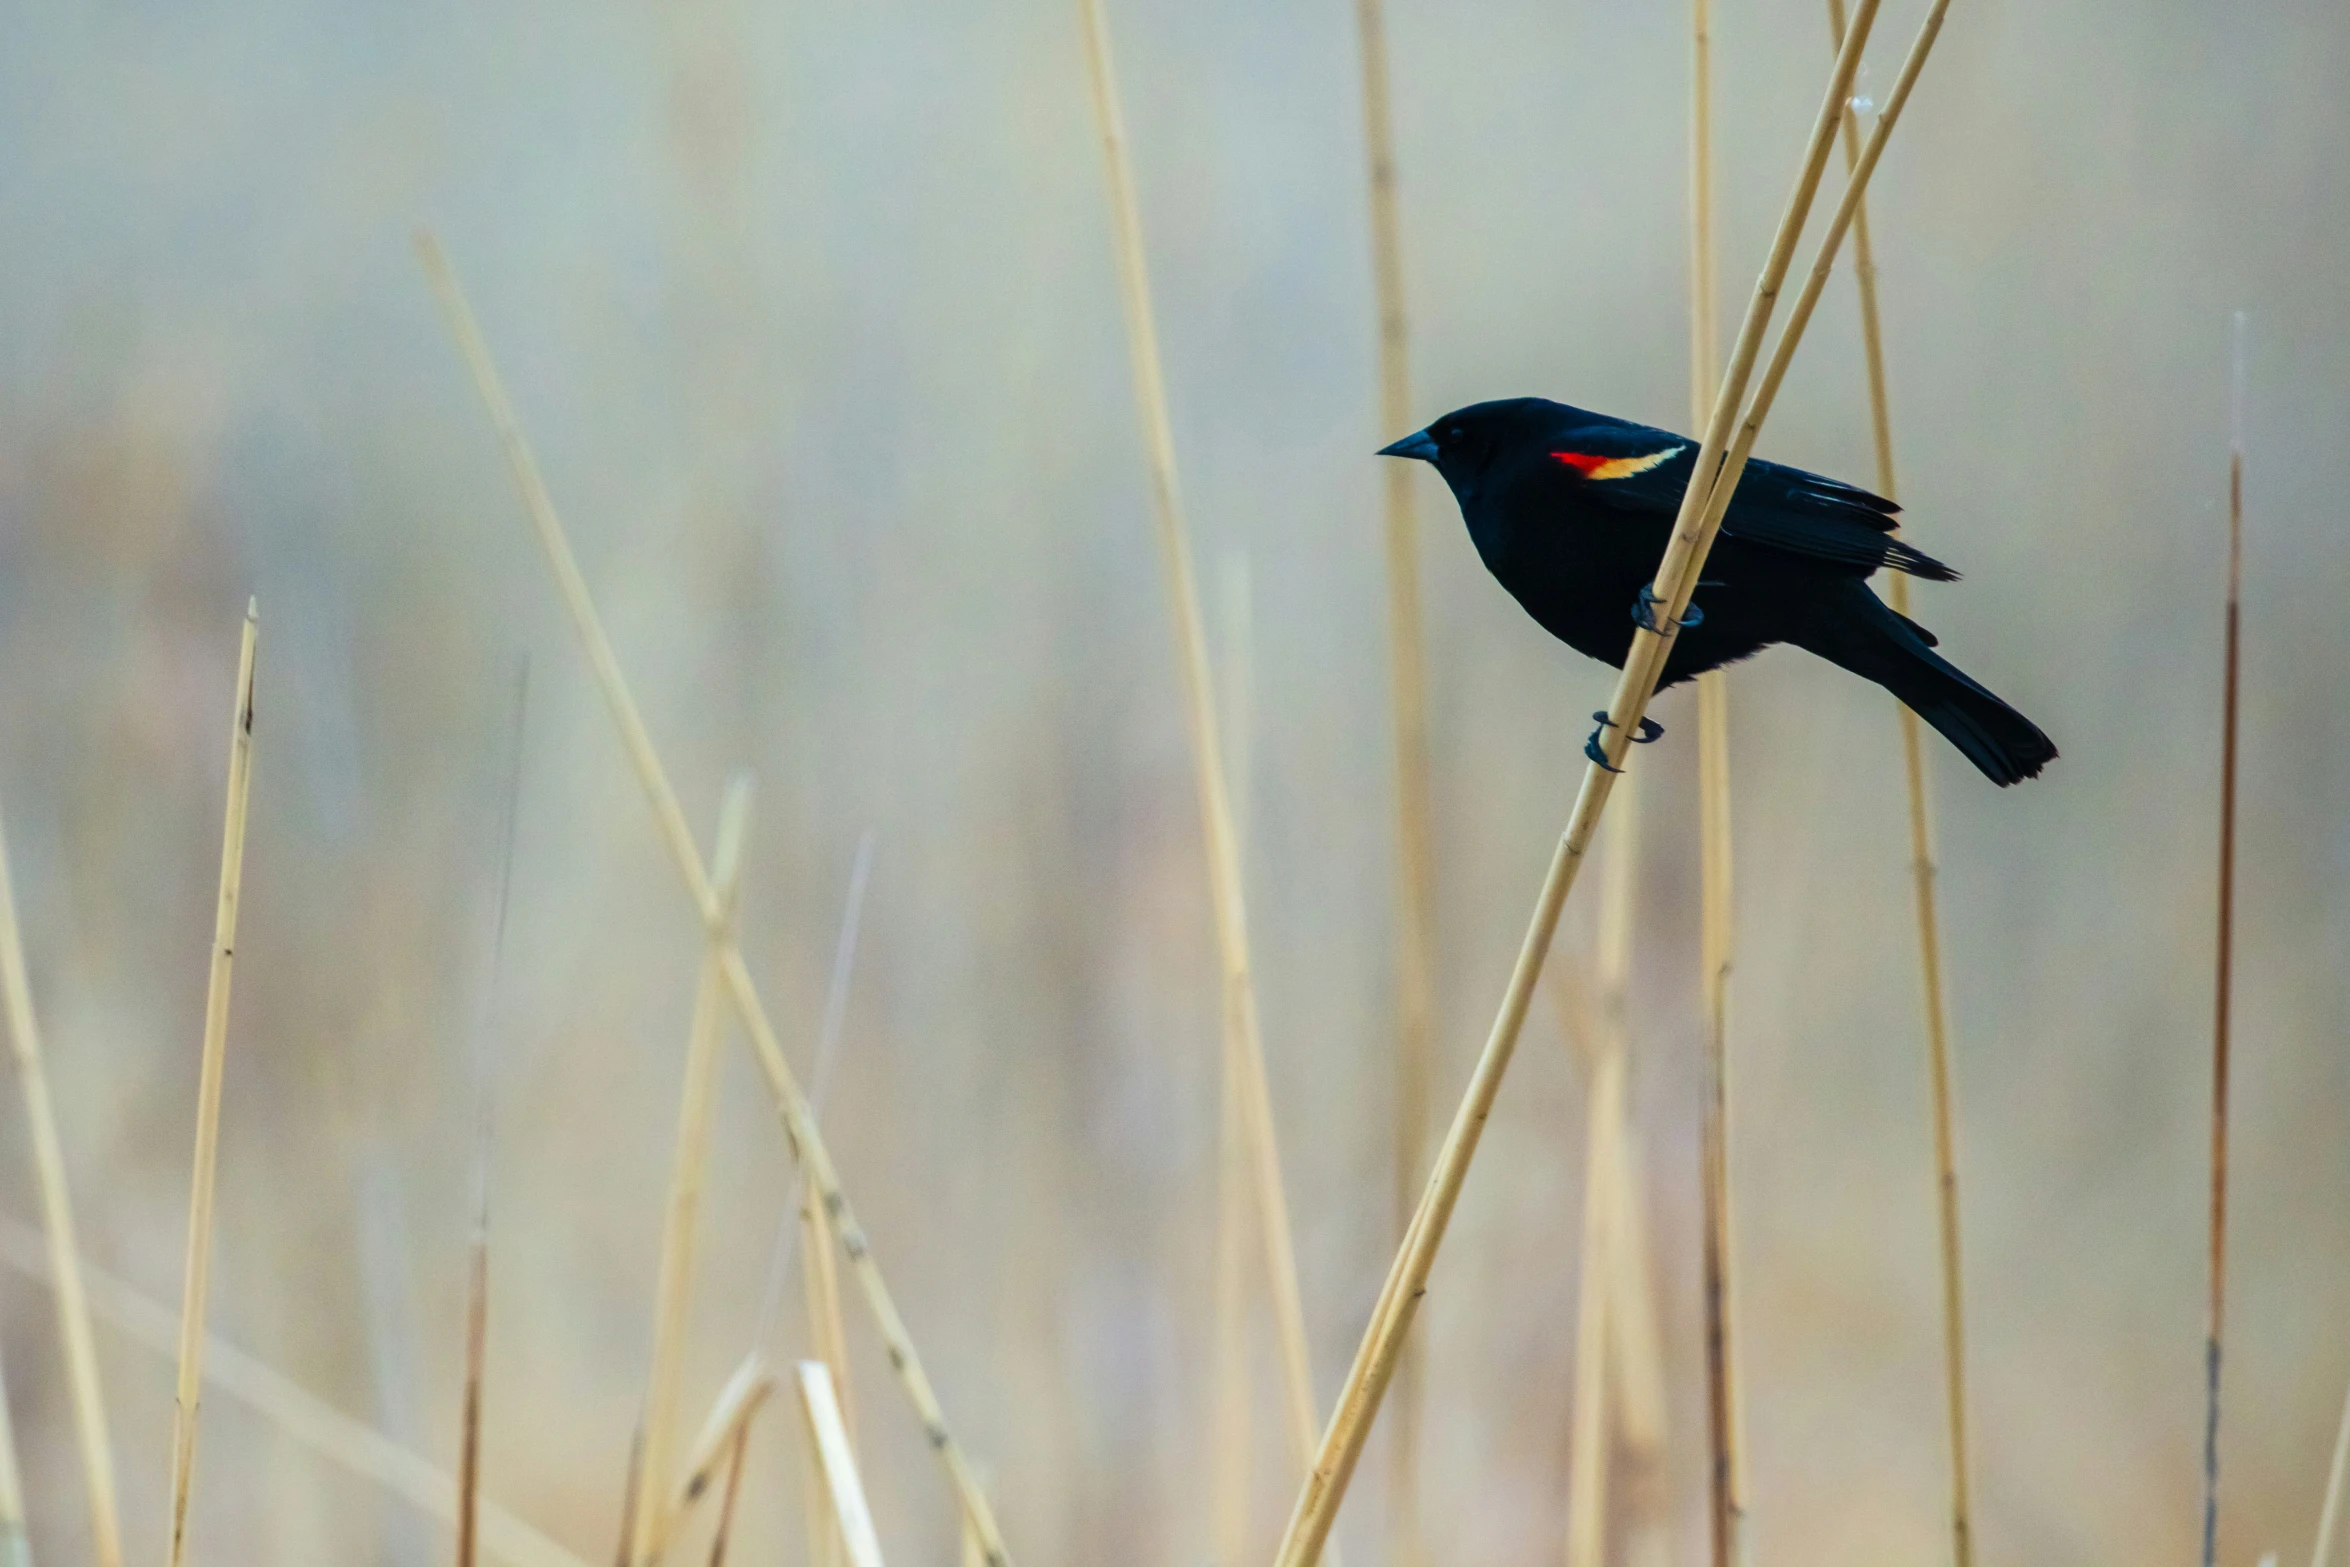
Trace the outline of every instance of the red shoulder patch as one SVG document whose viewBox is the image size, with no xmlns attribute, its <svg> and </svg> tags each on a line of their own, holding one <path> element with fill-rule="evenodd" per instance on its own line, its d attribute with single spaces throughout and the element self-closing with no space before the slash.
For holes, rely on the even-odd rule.
<svg viewBox="0 0 2350 1567">
<path fill-rule="evenodd" d="M 1616 457 L 1562 450 L 1550 452 L 1552 458 L 1573 469 L 1586 479 L 1603 480 L 1629 478 L 1652 470 L 1685 450 L 1685 445 L 1676 444 L 1656 452 L 1635 457 Z"/>
</svg>

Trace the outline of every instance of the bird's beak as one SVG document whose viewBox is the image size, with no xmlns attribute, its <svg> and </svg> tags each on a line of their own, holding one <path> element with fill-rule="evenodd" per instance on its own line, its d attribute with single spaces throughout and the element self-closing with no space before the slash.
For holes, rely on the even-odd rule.
<svg viewBox="0 0 2350 1567">
<path fill-rule="evenodd" d="M 1435 462 L 1439 454 L 1438 443 L 1423 429 L 1403 438 L 1380 450 L 1376 455 Z"/>
</svg>

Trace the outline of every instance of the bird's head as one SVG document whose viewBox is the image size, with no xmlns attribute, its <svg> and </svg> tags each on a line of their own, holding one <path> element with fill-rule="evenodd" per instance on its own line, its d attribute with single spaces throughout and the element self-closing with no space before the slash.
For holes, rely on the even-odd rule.
<svg viewBox="0 0 2350 1567">
<path fill-rule="evenodd" d="M 1382 449 L 1378 455 L 1425 461 L 1435 467 L 1461 502 L 1469 501 L 1495 461 L 1519 450 L 1528 436 L 1547 427 L 1563 410 L 1561 405 L 1537 398 L 1518 398 L 1474 404 L 1456 410 Z"/>
</svg>

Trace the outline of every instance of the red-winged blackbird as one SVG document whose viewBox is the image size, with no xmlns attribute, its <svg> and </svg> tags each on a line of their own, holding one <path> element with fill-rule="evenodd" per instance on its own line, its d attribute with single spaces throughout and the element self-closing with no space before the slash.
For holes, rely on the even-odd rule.
<svg viewBox="0 0 2350 1567">
<path fill-rule="evenodd" d="M 2057 749 L 2030 721 L 1934 652 L 1935 636 L 1879 601 L 1864 580 L 1881 566 L 1935 581 L 1956 581 L 1956 572 L 1893 536 L 1895 504 L 1850 484 L 1754 459 L 1743 474 L 1665 667 L 1660 689 L 1785 641 L 1888 688 L 2001 787 L 2037 775 Z M 1696 443 L 1671 433 L 1537 398 L 1519 398 L 1464 407 L 1384 449 L 1381 455 L 1428 460 L 1451 486 L 1476 548 L 1492 574 L 1546 630 L 1582 653 L 1621 668 L 1637 625 L 1653 625 L 1658 605 L 1650 589 L 1696 460 Z M 1596 731 L 1586 753 L 1600 758 Z M 1662 731 L 1644 723 L 1644 741 Z"/>
</svg>

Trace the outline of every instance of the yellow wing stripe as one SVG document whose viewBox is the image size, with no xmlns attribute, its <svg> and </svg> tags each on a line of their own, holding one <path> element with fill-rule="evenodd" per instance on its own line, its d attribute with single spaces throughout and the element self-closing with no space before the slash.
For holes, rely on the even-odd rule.
<svg viewBox="0 0 2350 1567">
<path fill-rule="evenodd" d="M 1600 463 L 1588 471 L 1587 477 L 1593 480 L 1607 480 L 1627 478 L 1650 471 L 1674 457 L 1685 449 L 1685 445 L 1677 444 L 1648 455 L 1613 459 Z"/>
</svg>

